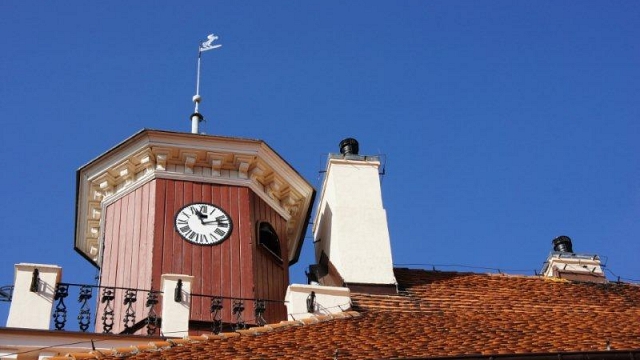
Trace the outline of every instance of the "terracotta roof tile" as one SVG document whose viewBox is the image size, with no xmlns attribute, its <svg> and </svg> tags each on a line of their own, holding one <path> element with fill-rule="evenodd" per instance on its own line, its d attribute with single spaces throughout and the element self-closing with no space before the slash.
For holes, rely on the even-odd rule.
<svg viewBox="0 0 640 360">
<path fill-rule="evenodd" d="M 640 350 L 640 286 L 614 283 L 602 284 L 555 281 L 534 277 L 396 269 L 396 276 L 401 292 L 397 295 L 352 294 L 353 311 L 305 320 L 285 322 L 233 333 L 193 337 L 183 340 L 170 341 L 170 345 L 155 343 L 156 348 L 166 348 L 158 352 L 152 345 L 147 348 L 137 347 L 137 351 L 116 349 L 116 353 L 105 357 L 112 360 L 122 355 L 132 359 L 228 358 L 321 358 L 350 358 L 357 359 L 380 358 L 443 357 L 451 356 L 604 351 L 609 347 L 614 350 Z"/>
</svg>

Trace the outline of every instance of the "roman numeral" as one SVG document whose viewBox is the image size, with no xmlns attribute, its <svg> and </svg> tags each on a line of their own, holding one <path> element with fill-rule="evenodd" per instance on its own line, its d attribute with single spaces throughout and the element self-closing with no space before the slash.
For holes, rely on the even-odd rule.
<svg viewBox="0 0 640 360">
<path fill-rule="evenodd" d="M 187 224 L 188 224 L 188 220 L 187 222 L 188 219 L 179 219 L 178 218 L 177 223 L 182 225 Z"/>
<path fill-rule="evenodd" d="M 214 230 L 214 233 L 219 234 L 217 235 L 223 236 L 225 235 L 225 231 L 221 230 L 223 229 L 217 228 L 218 229 Z"/>
<path fill-rule="evenodd" d="M 186 233 L 191 231 L 189 227 L 190 226 L 182 226 L 184 227 L 180 227 L 180 229 L 179 229 L 182 233 Z"/>
</svg>

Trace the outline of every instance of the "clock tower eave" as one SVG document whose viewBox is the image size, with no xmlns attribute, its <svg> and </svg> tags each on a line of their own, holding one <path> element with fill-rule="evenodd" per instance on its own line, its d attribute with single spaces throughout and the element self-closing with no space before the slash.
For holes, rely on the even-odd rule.
<svg viewBox="0 0 640 360">
<path fill-rule="evenodd" d="M 101 247 L 105 207 L 154 179 L 184 180 L 194 182 L 248 187 L 287 221 L 285 239 L 289 252 L 289 264 L 297 261 L 305 234 L 316 190 L 278 154 L 264 142 L 259 140 L 153 130 L 144 129 L 77 170 L 75 249 L 96 266 L 100 267 Z"/>
</svg>

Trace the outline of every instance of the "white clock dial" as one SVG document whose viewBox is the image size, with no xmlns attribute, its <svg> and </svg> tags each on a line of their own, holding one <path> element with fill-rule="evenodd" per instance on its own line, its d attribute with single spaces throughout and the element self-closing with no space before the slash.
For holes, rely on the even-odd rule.
<svg viewBox="0 0 640 360">
<path fill-rule="evenodd" d="M 230 216 L 222 209 L 212 204 L 202 203 L 192 203 L 183 207 L 176 213 L 175 220 L 175 229 L 182 238 L 195 244 L 208 245 L 214 245 L 220 243 L 228 238 L 231 234 L 233 226 Z"/>
</svg>

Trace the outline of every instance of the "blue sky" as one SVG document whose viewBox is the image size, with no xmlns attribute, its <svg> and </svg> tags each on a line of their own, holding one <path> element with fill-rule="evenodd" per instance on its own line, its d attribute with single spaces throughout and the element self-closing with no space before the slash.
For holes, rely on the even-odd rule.
<svg viewBox="0 0 640 360">
<path fill-rule="evenodd" d="M 2 188 L 0 286 L 13 283 L 13 263 L 50 263 L 62 266 L 64 281 L 91 283 L 96 270 L 73 251 L 75 169 L 143 128 L 189 132 L 198 43 L 214 32 L 223 48 L 203 54 L 201 91 L 205 133 L 264 139 L 319 190 L 319 172 L 324 169 L 327 153 L 338 151 L 338 142 L 345 137 L 358 138 L 362 154 L 384 154 L 386 163 L 382 194 L 389 221 L 394 263 L 446 270 L 487 271 L 479 268 L 500 268 L 503 272 L 532 275 L 547 258 L 553 237 L 564 234 L 573 238 L 574 250 L 606 257 L 608 270 L 626 279 L 640 279 L 640 3 L 636 1 L 487 1 L 193 2 L 60 2 L 0 1 L 0 99 Z M 303 269 L 314 260 L 310 241 L 306 241 L 299 264 L 292 269 L 292 282 L 305 282 Z M 8 304 L 0 302 L 0 325 L 4 325 Z"/>
</svg>

